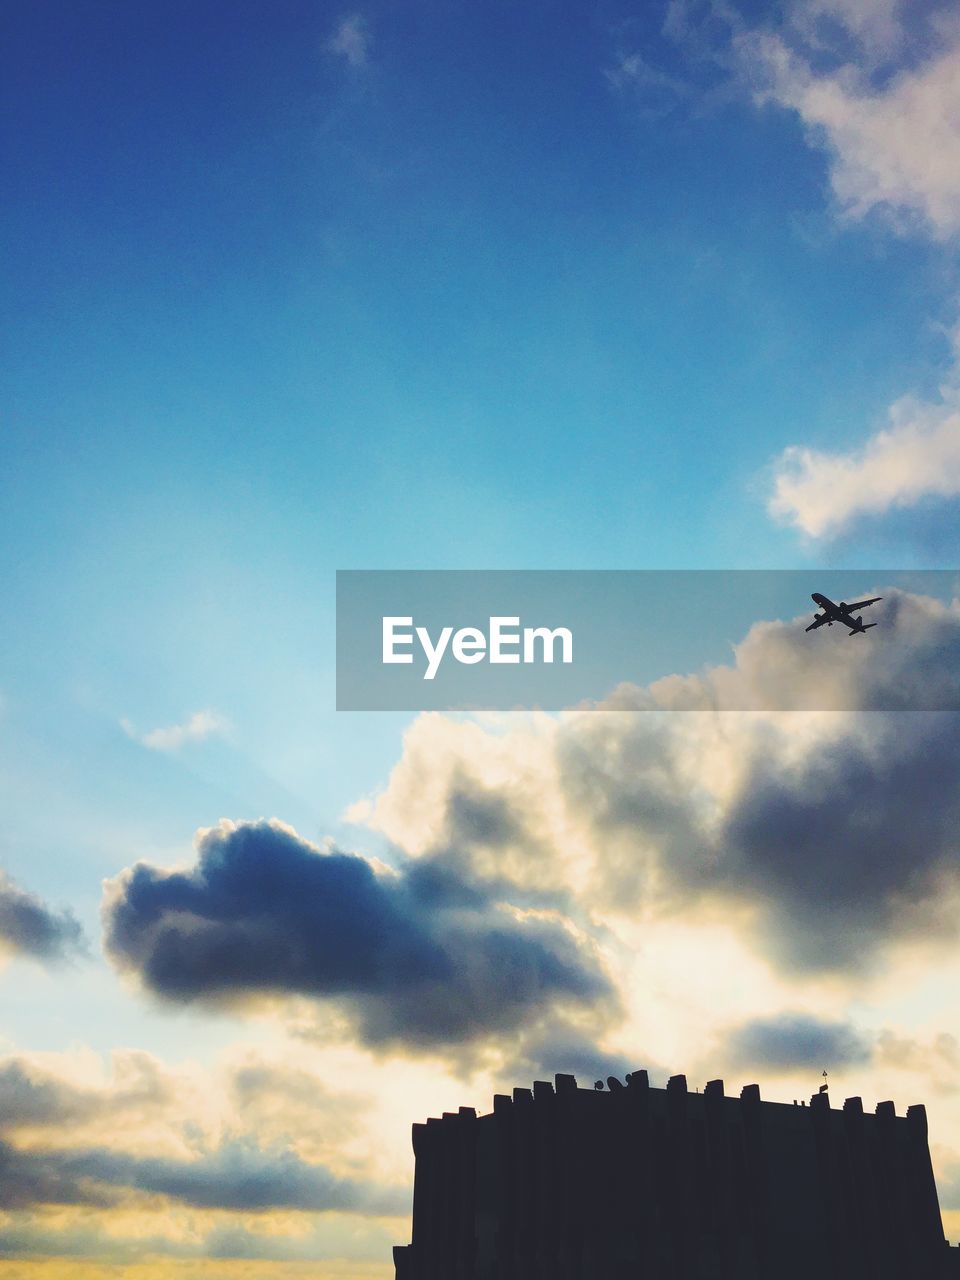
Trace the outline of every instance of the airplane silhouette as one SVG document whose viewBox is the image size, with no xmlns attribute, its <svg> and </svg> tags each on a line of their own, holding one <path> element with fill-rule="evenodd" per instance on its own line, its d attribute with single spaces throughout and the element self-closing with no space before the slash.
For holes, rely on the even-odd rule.
<svg viewBox="0 0 960 1280">
<path fill-rule="evenodd" d="M 825 624 L 831 627 L 835 621 L 848 626 L 850 635 L 863 633 L 877 623 L 865 624 L 861 618 L 855 618 L 851 616 L 854 611 L 870 605 L 882 599 L 878 597 L 851 603 L 841 602 L 837 605 L 821 593 L 813 592 L 811 598 L 824 611 L 814 616 L 814 620 L 805 630 L 809 632 Z"/>
</svg>

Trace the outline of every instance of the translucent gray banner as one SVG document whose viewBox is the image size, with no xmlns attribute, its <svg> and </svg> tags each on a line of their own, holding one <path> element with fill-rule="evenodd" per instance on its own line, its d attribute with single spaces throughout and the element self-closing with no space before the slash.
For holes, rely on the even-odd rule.
<svg viewBox="0 0 960 1280">
<path fill-rule="evenodd" d="M 337 710 L 554 710 L 582 706 L 613 710 L 960 710 L 960 572 L 951 570 L 619 571 L 350 571 L 337 573 Z"/>
</svg>

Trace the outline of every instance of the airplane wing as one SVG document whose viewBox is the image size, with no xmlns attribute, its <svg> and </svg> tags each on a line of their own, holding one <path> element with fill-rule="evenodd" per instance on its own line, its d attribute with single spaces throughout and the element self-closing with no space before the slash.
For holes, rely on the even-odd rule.
<svg viewBox="0 0 960 1280">
<path fill-rule="evenodd" d="M 882 599 L 882 597 L 875 597 L 873 598 L 847 604 L 848 612 L 863 608 L 876 602 Z"/>
<path fill-rule="evenodd" d="M 814 630 L 827 623 L 829 619 L 826 614 L 818 615 L 810 625 L 804 629 L 808 632 Z"/>
</svg>

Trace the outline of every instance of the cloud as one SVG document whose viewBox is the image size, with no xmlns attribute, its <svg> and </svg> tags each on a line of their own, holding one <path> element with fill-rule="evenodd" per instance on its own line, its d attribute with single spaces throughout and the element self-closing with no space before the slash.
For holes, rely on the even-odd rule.
<svg viewBox="0 0 960 1280">
<path fill-rule="evenodd" d="M 861 448 L 845 452 L 825 452 L 799 446 L 788 447 L 777 461 L 773 492 L 767 506 L 770 515 L 817 539 L 835 535 L 859 517 L 882 514 L 892 509 L 913 506 L 926 499 L 956 498 L 960 493 L 960 395 L 950 387 L 939 404 L 924 404 L 905 398 L 890 409 L 891 425 L 870 438 Z"/>
<path fill-rule="evenodd" d="M 250 1049 L 209 1072 L 194 1066 L 172 1070 L 144 1052 L 116 1051 L 106 1073 L 99 1055 L 79 1050 L 71 1054 L 19 1055 L 0 1060 L 0 1207 L 9 1212 L 54 1206 L 80 1206 L 107 1211 L 136 1207 L 138 1212 L 150 1211 L 155 1200 L 190 1209 L 232 1214 L 301 1213 L 390 1214 L 404 1210 L 407 1192 L 372 1172 L 360 1151 L 344 1161 L 343 1146 L 363 1132 L 364 1098 L 331 1093 L 320 1079 L 298 1066 L 273 1061 Z"/>
<path fill-rule="evenodd" d="M 371 41 L 369 26 L 365 17 L 359 11 L 343 16 L 333 34 L 328 41 L 326 47 L 331 53 L 343 57 L 351 67 L 358 69 L 367 66 Z"/>
<path fill-rule="evenodd" d="M 216 711 L 205 709 L 191 714 L 184 723 L 151 730 L 141 734 L 137 732 L 129 720 L 123 719 L 120 723 L 125 733 L 135 741 L 151 749 L 166 752 L 174 752 L 187 743 L 201 741 L 213 736 L 221 736 L 229 730 L 229 722 Z"/>
<path fill-rule="evenodd" d="M 727 9 L 727 44 L 717 56 L 726 59 L 732 79 L 748 89 L 758 105 L 774 106 L 794 113 L 806 128 L 809 145 L 828 156 L 830 185 L 837 216 L 847 224 L 879 214 L 893 230 L 953 243 L 960 229 L 960 167 L 954 162 L 960 147 L 960 25 L 945 6 L 936 4 L 912 11 L 892 0 L 806 0 L 786 6 L 779 29 L 747 24 L 739 13 Z M 955 370 L 937 402 L 925 403 L 908 396 L 891 406 L 889 424 L 857 447 L 831 452 L 793 443 L 775 461 L 773 491 L 766 506 L 770 515 L 814 538 L 836 537 L 854 521 L 960 495 L 960 385 Z"/>
<path fill-rule="evenodd" d="M 194 1228 L 185 1233 L 169 1230 L 168 1220 L 153 1234 L 125 1226 L 129 1234 L 103 1226 L 105 1215 L 97 1216 L 88 1208 L 80 1209 L 68 1226 L 58 1226 L 69 1213 L 41 1208 L 33 1212 L 19 1211 L 7 1214 L 0 1231 L 0 1257 L 31 1259 L 31 1273 L 65 1275 L 84 1280 L 108 1280 L 121 1264 L 130 1280 L 151 1280 L 174 1273 L 220 1280 L 227 1275 L 256 1275 L 258 1280 L 271 1276 L 284 1280 L 303 1275 L 306 1262 L 314 1273 L 321 1263 L 324 1277 L 348 1280 L 375 1280 L 382 1276 L 382 1262 L 396 1237 L 396 1227 L 367 1216 L 341 1215 L 333 1211 L 314 1219 L 308 1231 L 289 1232 L 289 1218 L 283 1232 L 265 1223 L 265 1230 L 252 1230 L 248 1220 L 226 1219 L 203 1234 Z M 261 1262 L 255 1271 L 223 1265 L 229 1259 Z M 363 1260 L 373 1266 L 357 1266 Z M 23 1268 L 9 1274 L 21 1275 Z M 62 1260 L 71 1259 L 68 1268 Z"/>
<path fill-rule="evenodd" d="M 377 1218 L 405 1214 L 409 1206 L 407 1135 L 402 1131 L 404 1158 L 385 1154 L 381 1099 L 353 1093 L 334 1093 L 316 1052 L 290 1042 L 281 1046 L 232 1048 L 211 1068 L 188 1061 L 174 1068 L 140 1051 L 116 1051 L 109 1060 L 81 1047 L 66 1053 L 21 1054 L 0 1060 L 0 1255 L 69 1254 L 118 1260 L 145 1256 L 351 1257 L 383 1229 Z"/>
<path fill-rule="evenodd" d="M 69 912 L 54 912 L 36 896 L 20 888 L 4 872 L 0 871 L 0 948 L 46 962 L 61 961 L 84 950 L 83 932 L 79 924 Z"/>
<path fill-rule="evenodd" d="M 252 1056 L 232 1071 L 229 1080 L 230 1099 L 238 1114 L 243 1116 L 245 1124 L 262 1139 L 278 1145 L 296 1141 L 299 1147 L 324 1148 L 332 1152 L 356 1134 L 362 1117 L 370 1112 L 372 1100 L 363 1095 L 330 1091 L 313 1072 L 287 1065 L 267 1062 Z"/>
<path fill-rule="evenodd" d="M 840 219 L 853 222 L 879 212 L 897 231 L 920 231 L 944 242 L 960 231 L 960 172 L 953 160 L 960 138 L 960 25 L 946 2 L 910 7 L 893 0 L 791 0 L 768 11 L 721 0 L 669 0 L 661 34 L 684 57 L 687 76 L 701 101 L 714 96 L 717 76 L 733 92 L 748 92 L 758 106 L 771 106 L 793 113 L 806 129 L 809 146 L 827 155 L 831 190 Z M 629 58 L 620 58 L 625 74 L 615 71 L 615 83 L 629 80 Z M 642 85 L 647 61 L 637 54 Z M 664 74 L 651 67 L 656 80 Z"/>
<path fill-rule="evenodd" d="M 555 1019 L 543 1030 L 525 1041 L 516 1055 L 503 1065 L 499 1073 L 501 1080 L 518 1082 L 540 1079 L 552 1080 L 557 1073 L 574 1075 L 582 1085 L 613 1076 L 623 1079 L 627 1073 L 642 1067 L 665 1078 L 670 1074 L 648 1057 L 632 1058 L 617 1049 L 606 1049 L 580 1027 L 562 1019 Z"/>
<path fill-rule="evenodd" d="M 113 1056 L 112 1077 L 104 1084 L 82 1084 L 27 1056 L 21 1055 L 0 1059 L 0 1133 L 9 1134 L 23 1130 L 77 1128 L 101 1121 L 106 1117 L 144 1124 L 152 1113 L 172 1103 L 175 1096 L 172 1082 L 162 1071 L 158 1062 L 148 1054 L 135 1051 L 117 1051 Z"/>
<path fill-rule="evenodd" d="M 877 215 L 893 230 L 955 245 L 960 225 L 960 77 L 960 22 L 947 4 L 905 6 L 894 0 L 796 0 L 759 17 L 723 0 L 669 0 L 663 34 L 685 53 L 689 75 L 699 75 L 698 98 L 710 96 L 703 69 L 722 76 L 733 91 L 749 93 L 756 105 L 792 112 L 805 128 L 809 147 L 826 155 L 835 214 L 847 225 Z M 783 450 L 774 463 L 773 490 L 766 507 L 771 516 L 813 538 L 835 537 L 858 520 L 960 496 L 960 381 L 955 370 L 938 400 L 928 404 L 907 396 L 890 407 L 890 423 L 854 448 L 822 451 L 796 442 Z M 646 63 L 637 55 L 641 84 Z"/>
<path fill-rule="evenodd" d="M 953 160 L 960 142 L 960 32 L 918 64 L 905 65 L 879 85 L 859 59 L 845 62 L 835 70 L 817 70 L 814 59 L 795 48 L 782 35 L 750 30 L 733 38 L 742 74 L 752 86 L 758 103 L 771 103 L 795 112 L 808 129 L 812 143 L 828 152 L 831 185 L 842 218 L 861 219 L 873 211 L 882 210 L 903 230 L 921 229 L 942 240 L 960 231 L 960 170 Z"/>
<path fill-rule="evenodd" d="M 147 989 L 171 1003 L 236 1003 L 258 996 L 305 996 L 332 1003 L 353 1021 L 363 1042 L 374 1045 L 392 1042 L 426 1048 L 515 1033 L 556 1006 L 610 1003 L 613 993 L 593 950 L 563 922 L 544 913 L 519 912 L 459 880 L 451 869 L 412 866 L 396 874 L 377 870 L 364 858 L 334 850 L 322 852 L 277 821 L 225 822 L 197 834 L 197 864 L 189 871 L 169 872 L 140 862 L 108 884 L 104 907 L 106 951 L 120 969 L 137 975 Z"/>
<path fill-rule="evenodd" d="M 120 1204 L 131 1193 L 162 1197 L 195 1208 L 250 1212 L 284 1209 L 307 1211 L 348 1210 L 375 1213 L 401 1212 L 406 1206 L 406 1193 L 383 1190 L 335 1176 L 322 1166 L 307 1163 L 289 1149 L 263 1151 L 253 1141 L 233 1141 L 195 1159 L 134 1155 L 104 1148 L 64 1150 L 24 1150 L 0 1141 L 0 1207 L 7 1209 L 41 1205 L 89 1205 L 101 1207 Z"/>
<path fill-rule="evenodd" d="M 652 121 L 667 115 L 691 95 L 692 90 L 690 85 L 681 79 L 653 65 L 640 52 L 620 53 L 614 66 L 606 71 L 606 78 L 611 87 L 618 92 L 629 92 L 634 96 L 639 114 Z"/>
<path fill-rule="evenodd" d="M 695 675 L 670 677 L 645 688 L 624 686 L 597 710 L 511 720 L 486 726 L 435 715 L 421 716 L 407 733 L 402 757 L 383 792 L 368 808 L 368 822 L 413 857 L 432 864 L 455 844 L 459 883 L 514 885 L 513 893 L 553 900 L 571 914 L 611 921 L 723 919 L 768 962 L 784 973 L 869 972 L 899 943 L 955 939 L 960 883 L 960 606 L 883 588 L 883 644 L 859 648 L 832 636 L 828 660 L 803 631 L 807 620 L 757 623 L 735 649 L 734 662 Z M 494 825 L 450 821 L 463 791 L 483 796 L 486 811 L 501 814 Z"/>
<path fill-rule="evenodd" d="M 872 1057 L 872 1042 L 848 1022 L 823 1020 L 807 1014 L 783 1013 L 775 1016 L 755 1019 L 736 1028 L 728 1034 L 724 1050 L 735 1067 L 762 1068 L 769 1073 L 788 1072 L 798 1068 L 837 1068 L 868 1063 Z"/>
<path fill-rule="evenodd" d="M 814 50 L 830 49 L 839 36 L 846 35 L 870 64 L 891 58 L 902 48 L 906 35 L 900 16 L 900 0 L 800 0 L 788 7 L 790 24 Z"/>
<path fill-rule="evenodd" d="M 947 1032 L 936 1033 L 928 1043 L 885 1029 L 877 1037 L 875 1060 L 878 1066 L 925 1076 L 935 1093 L 939 1095 L 955 1094 L 960 1088 L 960 1044 L 955 1036 Z"/>
</svg>

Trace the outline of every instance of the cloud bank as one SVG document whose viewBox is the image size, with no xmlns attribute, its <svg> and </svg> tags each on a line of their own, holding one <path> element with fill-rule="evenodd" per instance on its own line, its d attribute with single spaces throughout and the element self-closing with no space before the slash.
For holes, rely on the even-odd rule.
<svg viewBox="0 0 960 1280">
<path fill-rule="evenodd" d="M 733 664 L 643 688 L 621 687 L 600 710 L 483 725 L 424 714 L 411 729 L 385 792 L 356 812 L 416 859 L 455 859 L 460 877 L 565 901 L 569 911 L 621 918 L 722 916 L 730 920 L 763 958 L 785 973 L 870 971 L 901 941 L 955 937 L 960 869 L 960 713 L 862 710 L 866 707 L 957 706 L 957 682 L 960 675 L 960 606 L 885 589 L 883 643 L 856 648 L 845 639 L 813 652 L 804 622 L 757 624 L 737 648 Z M 723 712 L 724 707 L 810 706 L 813 681 L 831 712 Z M 480 796 L 495 825 L 464 821 L 463 794 Z M 910 702 L 926 689 L 933 701 Z"/>
<path fill-rule="evenodd" d="M 252 1141 L 225 1143 L 215 1151 L 192 1159 L 137 1155 L 104 1148 L 23 1150 L 0 1140 L 0 1208 L 15 1209 L 45 1205 L 88 1205 L 102 1208 L 119 1205 L 132 1195 L 159 1196 L 193 1208 L 251 1212 L 285 1209 L 315 1212 L 334 1210 L 374 1213 L 401 1213 L 406 1207 L 405 1193 L 379 1190 L 366 1184 L 336 1177 L 321 1166 L 308 1163 L 288 1149 L 265 1151 Z"/>
<path fill-rule="evenodd" d="M 376 1098 L 331 1092 L 312 1050 L 289 1042 L 281 1050 L 233 1049 L 212 1069 L 188 1062 L 172 1067 L 145 1053 L 117 1050 L 108 1062 L 80 1047 L 66 1054 L 23 1054 L 0 1059 L 0 1255 L 73 1254 L 123 1261 L 158 1253 L 169 1256 L 325 1257 L 364 1239 L 363 1252 L 371 1257 L 370 1242 L 384 1230 L 377 1218 L 407 1212 L 410 1190 L 372 1141 Z"/>
</svg>

